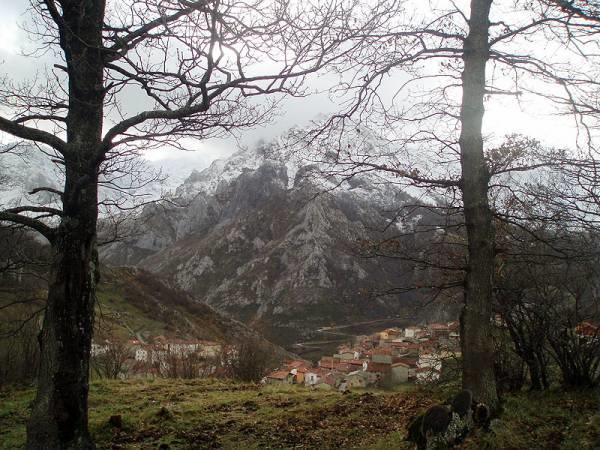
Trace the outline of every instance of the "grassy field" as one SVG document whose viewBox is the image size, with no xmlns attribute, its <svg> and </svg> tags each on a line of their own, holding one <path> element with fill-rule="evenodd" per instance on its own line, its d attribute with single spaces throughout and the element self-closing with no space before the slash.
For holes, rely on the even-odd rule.
<svg viewBox="0 0 600 450">
<path fill-rule="evenodd" d="M 165 443 L 172 449 L 230 448 L 234 449 L 349 448 L 396 449 L 408 448 L 403 441 L 405 426 L 412 416 L 445 396 L 442 391 L 429 391 L 406 387 L 393 391 L 358 391 L 347 394 L 289 386 L 262 386 L 214 380 L 154 380 L 96 381 L 92 383 L 90 395 L 90 426 L 98 447 L 102 449 L 155 449 Z M 462 448 L 591 449 L 600 448 L 600 419 L 598 391 L 581 393 L 520 394 L 506 398 L 504 418 L 494 427 L 495 433 L 478 433 L 463 444 Z M 23 446 L 26 420 L 33 395 L 33 389 L 14 388 L 0 390 L 0 449 L 17 449 Z M 123 424 L 119 430 L 108 423 L 111 415 L 121 415 Z"/>
<path fill-rule="evenodd" d="M 524 392 L 508 396 L 504 402 L 504 413 L 500 420 L 493 427 L 493 433 L 476 433 L 467 440 L 461 448 L 472 450 L 495 449 L 531 449 L 600 450 L 600 389 L 595 390 L 564 392 L 560 391 L 546 392 Z"/>
</svg>

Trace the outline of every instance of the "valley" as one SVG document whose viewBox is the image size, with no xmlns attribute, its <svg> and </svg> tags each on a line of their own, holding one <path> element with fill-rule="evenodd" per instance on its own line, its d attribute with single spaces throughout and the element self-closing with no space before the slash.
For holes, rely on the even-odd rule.
<svg viewBox="0 0 600 450">
<path fill-rule="evenodd" d="M 395 318 L 412 316 L 422 298 L 412 289 L 398 294 L 384 294 L 399 287 L 411 286 L 420 275 L 412 262 L 399 259 L 370 257 L 365 246 L 388 239 L 400 242 L 409 249 L 415 246 L 414 230 L 422 228 L 421 241 L 435 238 L 435 231 L 442 218 L 431 212 L 427 206 L 436 200 L 412 198 L 401 186 L 385 185 L 375 176 L 358 176 L 346 181 L 333 177 L 323 178 L 314 165 L 307 165 L 299 157 L 288 157 L 275 148 L 276 142 L 242 150 L 199 171 L 190 167 L 190 175 L 181 183 L 167 184 L 161 200 L 157 198 L 158 186 L 153 185 L 134 194 L 159 200 L 131 213 L 120 212 L 115 216 L 101 216 L 100 239 L 100 259 L 108 270 L 138 269 L 155 275 L 171 288 L 184 292 L 196 301 L 204 303 L 220 313 L 243 323 L 277 344 L 293 351 L 299 348 L 294 344 L 310 342 L 312 357 L 318 357 L 319 340 L 339 341 L 338 337 L 329 338 L 324 327 L 353 325 L 339 331 L 357 336 L 375 330 L 368 325 L 378 321 L 394 323 Z M 33 179 L 49 186 L 59 186 L 62 176 L 58 167 L 49 166 L 44 155 L 27 156 L 34 150 L 23 147 L 23 158 L 15 156 L 7 159 L 12 167 L 7 183 L 0 188 L 0 199 L 9 204 L 21 196 L 40 203 L 40 207 L 55 207 L 58 199 L 50 194 L 35 198 L 26 196 L 31 187 L 20 174 L 28 171 Z M 419 320 L 449 320 L 455 318 L 457 308 L 440 306 L 419 315 Z M 408 214 L 397 217 L 403 205 L 417 203 Z M 112 193 L 102 191 L 101 196 L 107 200 Z M 328 351 L 334 342 L 324 344 Z"/>
<path fill-rule="evenodd" d="M 405 317 L 407 318 L 390 318 L 378 319 L 347 324 L 321 327 L 307 335 L 308 339 L 294 344 L 288 349 L 304 358 L 315 362 L 319 360 L 322 356 L 334 354 L 340 345 L 347 345 L 352 346 L 360 336 L 370 335 L 384 328 L 393 327 L 403 328 L 414 322 L 414 318 Z"/>
</svg>

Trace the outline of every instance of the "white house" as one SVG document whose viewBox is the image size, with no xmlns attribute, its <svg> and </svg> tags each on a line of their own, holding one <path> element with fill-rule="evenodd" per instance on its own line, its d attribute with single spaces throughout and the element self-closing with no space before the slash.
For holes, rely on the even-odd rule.
<svg viewBox="0 0 600 450">
<path fill-rule="evenodd" d="M 309 371 L 305 373 L 304 377 L 304 381 L 305 385 L 310 386 L 316 385 L 319 381 L 320 379 L 320 375 L 315 372 Z"/>
<path fill-rule="evenodd" d="M 140 347 L 136 349 L 134 357 L 136 361 L 147 362 L 149 358 L 149 353 L 148 349 L 141 347 Z"/>
<path fill-rule="evenodd" d="M 416 338 L 416 336 L 418 332 L 422 331 L 422 328 L 418 326 L 409 326 L 404 329 L 404 337 L 407 338 Z"/>
</svg>

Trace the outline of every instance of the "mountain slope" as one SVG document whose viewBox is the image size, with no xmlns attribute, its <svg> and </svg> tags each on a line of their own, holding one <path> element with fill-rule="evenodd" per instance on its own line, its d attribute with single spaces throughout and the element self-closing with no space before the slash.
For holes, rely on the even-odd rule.
<svg viewBox="0 0 600 450">
<path fill-rule="evenodd" d="M 232 344 L 239 343 L 245 340 L 259 338 L 256 333 L 241 323 L 223 316 L 207 305 L 196 300 L 184 291 L 168 287 L 155 275 L 141 269 L 125 268 L 107 268 L 103 270 L 97 294 L 96 327 L 96 338 L 115 336 L 125 339 L 136 338 L 149 341 L 154 337 L 161 335 L 168 338 L 189 339 L 203 339 Z M 274 352 L 284 354 L 283 350 L 269 344 Z"/>
<path fill-rule="evenodd" d="M 340 184 L 342 189 L 329 193 L 319 193 L 323 190 L 310 175 L 310 167 L 299 168 L 294 164 L 265 156 L 258 150 L 236 153 L 227 161 L 218 161 L 202 172 L 194 172 L 178 190 L 176 200 L 185 207 L 148 206 L 135 226 L 136 235 L 103 250 L 103 258 L 107 263 L 135 265 L 165 276 L 173 286 L 184 289 L 221 311 L 258 329 L 276 342 L 285 344 L 324 325 L 404 314 L 414 301 L 411 293 L 394 299 L 373 296 L 373 292 L 409 284 L 413 276 L 413 266 L 394 260 L 367 259 L 359 255 L 360 244 L 403 232 L 405 240 L 411 240 L 410 229 L 427 214 L 426 210 L 417 208 L 388 230 L 382 231 L 387 224 L 393 223 L 398 206 L 415 200 L 399 189 L 389 185 L 379 186 L 365 175 Z M 326 181 L 329 185 L 341 183 L 331 179 Z"/>
<path fill-rule="evenodd" d="M 137 268 L 112 268 L 102 267 L 100 281 L 97 288 L 97 299 L 95 313 L 94 339 L 101 342 L 106 339 L 124 341 L 132 338 L 151 343 L 156 336 L 179 339 L 202 339 L 216 341 L 223 344 L 236 344 L 252 340 L 259 340 L 278 357 L 288 357 L 289 353 L 265 340 L 255 332 L 241 323 L 224 316 L 205 304 L 196 300 L 188 293 L 168 286 L 156 275 Z M 27 330 L 33 326 L 33 333 L 41 324 L 40 320 L 29 321 L 33 314 L 42 312 L 46 296 L 45 275 L 46 246 L 35 241 L 26 235 L 21 235 L 16 244 L 20 249 L 27 243 L 28 253 L 37 255 L 33 266 L 26 266 L 18 273 L 0 273 L 0 346 L 11 342 L 14 330 L 19 335 L 23 331 L 22 326 L 27 325 Z M 4 254 L 11 252 L 1 240 L 0 250 Z"/>
</svg>

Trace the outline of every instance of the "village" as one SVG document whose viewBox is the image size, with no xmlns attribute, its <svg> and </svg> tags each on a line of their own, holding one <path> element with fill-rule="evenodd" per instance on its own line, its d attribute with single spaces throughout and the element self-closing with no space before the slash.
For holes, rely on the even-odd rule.
<svg viewBox="0 0 600 450">
<path fill-rule="evenodd" d="M 261 382 L 268 384 L 293 384 L 309 386 L 321 389 L 336 389 L 343 391 L 353 388 L 363 388 L 371 386 L 390 387 L 404 383 L 432 383 L 449 376 L 457 370 L 460 353 L 460 344 L 459 323 L 455 321 L 446 323 L 433 323 L 422 326 L 409 326 L 405 328 L 388 328 L 368 336 L 356 336 L 352 345 L 341 345 L 335 355 L 321 357 L 316 366 L 307 361 L 299 359 L 285 361 L 281 367 L 267 375 Z"/>
<path fill-rule="evenodd" d="M 298 357 L 278 362 L 271 359 L 270 366 L 279 365 L 260 380 L 264 384 L 302 385 L 325 390 L 336 389 L 343 391 L 353 388 L 380 387 L 387 388 L 407 383 L 426 384 L 450 379 L 458 376 L 461 358 L 459 324 L 456 320 L 451 322 L 388 328 L 369 335 L 353 336 L 351 342 L 339 346 L 335 354 L 321 357 L 316 363 Z M 239 347 L 208 340 L 168 338 L 164 336 L 156 336 L 149 342 L 133 339 L 123 342 L 105 340 L 101 343 L 92 343 L 92 365 L 100 376 L 111 378 L 152 377 L 158 376 L 172 378 L 237 377 L 226 369 L 233 361 L 242 357 Z M 593 340 L 598 332 L 598 326 L 587 322 L 581 322 L 572 331 L 581 339 Z M 504 328 L 505 322 L 497 314 L 493 320 L 495 327 Z M 262 368 L 257 367 L 259 375 Z"/>
<path fill-rule="evenodd" d="M 330 356 L 322 356 L 316 364 L 304 359 L 289 359 L 278 363 L 279 367 L 266 375 L 261 381 L 265 384 L 289 384 L 304 385 L 322 389 L 345 389 L 374 386 L 388 387 L 404 383 L 428 383 L 437 381 L 456 370 L 460 358 L 458 322 L 448 322 L 402 328 L 389 328 L 369 335 L 355 336 L 351 343 L 339 346 L 336 353 Z M 100 376 L 116 378 L 143 376 L 183 377 L 188 378 L 223 375 L 224 360 L 235 357 L 236 348 L 212 341 L 169 338 L 157 335 L 150 343 L 135 338 L 124 342 L 105 341 L 92 343 L 92 365 Z"/>
<path fill-rule="evenodd" d="M 192 378 L 218 375 L 219 364 L 217 363 L 224 351 L 232 351 L 220 343 L 208 340 L 168 338 L 160 335 L 147 342 L 135 338 L 124 342 L 113 340 L 105 340 L 100 343 L 94 342 L 91 349 L 92 361 L 92 366 L 101 377 L 116 378 L 126 378 L 139 376 L 148 377 L 158 376 L 179 378 Z"/>
</svg>

